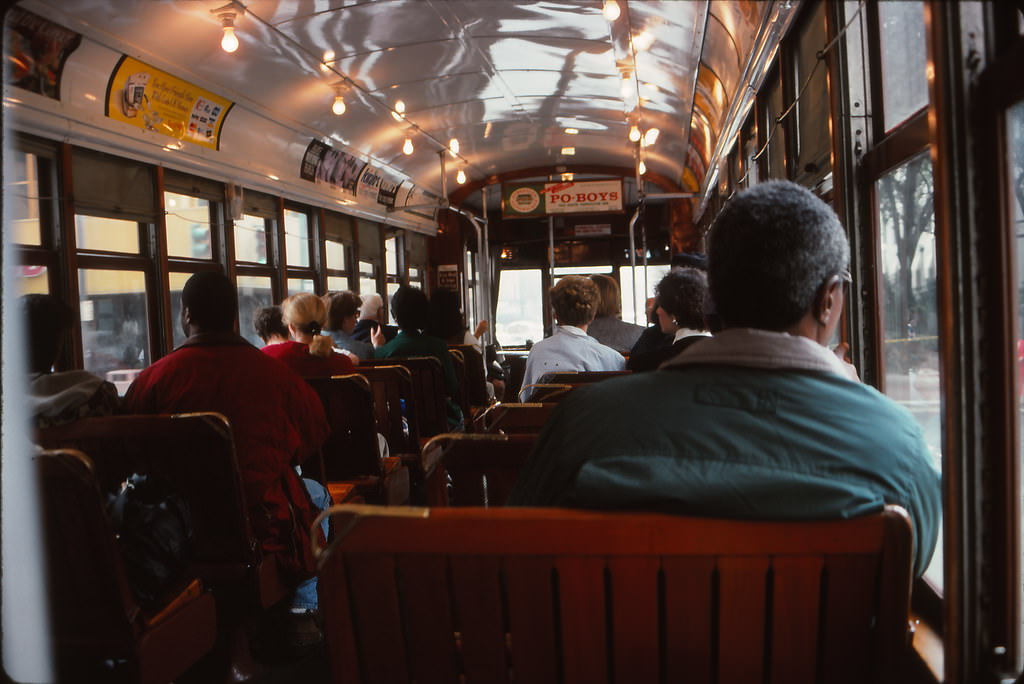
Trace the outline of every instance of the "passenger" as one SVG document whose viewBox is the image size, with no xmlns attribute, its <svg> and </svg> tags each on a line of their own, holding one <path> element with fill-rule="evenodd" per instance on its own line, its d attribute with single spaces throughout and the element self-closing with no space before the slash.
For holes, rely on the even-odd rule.
<svg viewBox="0 0 1024 684">
<path fill-rule="evenodd" d="M 648 353 L 658 349 L 671 346 L 673 339 L 673 335 L 662 332 L 656 311 L 658 307 L 656 296 L 646 300 L 645 312 L 648 325 L 635 344 L 630 352 L 630 358 L 639 355 Z"/>
<path fill-rule="evenodd" d="M 286 298 L 281 306 L 282 319 L 288 330 L 290 340 L 265 346 L 261 351 L 282 362 L 302 377 L 330 377 L 354 372 L 354 364 L 348 356 L 334 351 L 331 338 L 321 334 L 322 327 L 326 321 L 327 309 L 321 298 L 311 293 L 302 293 Z"/>
<path fill-rule="evenodd" d="M 589 278 L 578 276 L 565 276 L 550 291 L 551 299 L 557 324 L 553 335 L 534 344 L 527 359 L 520 396 L 522 401 L 527 401 L 531 391 L 528 386 L 539 382 L 546 373 L 562 371 L 616 371 L 625 369 L 625 359 L 620 353 L 587 335 L 588 327 L 594 318 L 600 302 L 600 296 L 597 285 Z"/>
<path fill-rule="evenodd" d="M 743 192 L 727 203 L 710 231 L 709 288 L 727 329 L 695 346 L 658 370 L 581 387 L 563 401 L 547 424 L 509 499 L 511 504 L 647 510 L 714 517 L 784 519 L 847 518 L 878 511 L 885 502 L 907 508 L 915 528 L 915 568 L 918 575 L 929 565 L 941 518 L 939 478 L 917 423 L 903 407 L 856 379 L 854 370 L 824 346 L 832 338 L 841 316 L 849 254 L 847 239 L 835 213 L 809 191 L 786 181 L 765 182 Z"/>
<path fill-rule="evenodd" d="M 289 332 L 283 321 L 281 307 L 277 306 L 259 308 L 254 315 L 253 323 L 255 331 L 265 345 L 280 344 L 289 340 Z"/>
<path fill-rule="evenodd" d="M 449 345 L 472 345 L 481 355 L 481 362 L 485 377 L 489 371 L 480 337 L 487 329 L 487 321 L 481 321 L 477 326 L 475 332 L 470 332 L 465 323 L 465 318 L 461 309 L 459 295 L 452 290 L 441 288 L 434 292 L 429 301 L 430 317 L 426 333 L 444 341 Z M 490 380 L 486 380 L 488 397 L 495 398 L 495 388 Z"/>
<path fill-rule="evenodd" d="M 692 345 L 709 337 L 704 317 L 704 305 L 707 295 L 707 277 L 703 271 L 690 267 L 679 268 L 674 269 L 664 276 L 656 288 L 658 305 L 656 309 L 660 330 L 664 333 L 672 336 L 672 344 L 646 353 L 631 355 L 627 363 L 627 368 L 634 371 L 654 371 L 661 363 L 677 356 Z"/>
<path fill-rule="evenodd" d="M 85 370 L 53 371 L 67 334 L 74 323 L 74 313 L 67 305 L 50 295 L 31 294 L 23 297 L 21 301 L 27 323 L 30 382 L 29 391 L 29 407 L 37 428 L 45 428 L 69 423 L 84 417 L 110 415 L 119 412 L 119 396 L 113 384 Z"/>
<path fill-rule="evenodd" d="M 175 350 L 143 371 L 128 389 L 124 404 L 128 413 L 145 414 L 214 411 L 224 414 L 230 421 L 251 522 L 264 550 L 279 556 L 281 569 L 299 585 L 290 605 L 293 612 L 304 613 L 317 607 L 315 573 L 309 532 L 319 508 L 329 506 L 329 496 L 323 486 L 300 478 L 295 469 L 320 448 L 330 431 L 320 399 L 307 383 L 233 332 L 238 300 L 234 284 L 220 272 L 199 272 L 190 277 L 182 291 L 181 321 L 188 338 Z M 293 620 L 299 637 L 317 638 L 311 616 Z"/>
<path fill-rule="evenodd" d="M 600 300 L 595 317 L 586 330 L 587 334 L 602 344 L 610 347 L 623 354 L 629 353 L 644 331 L 644 327 L 630 323 L 621 320 L 621 295 L 619 285 L 613 277 L 602 274 L 596 274 L 589 277 L 597 285 L 600 295 Z"/>
<path fill-rule="evenodd" d="M 351 335 L 358 341 L 372 343 L 371 333 L 380 327 L 384 309 L 383 300 L 378 293 L 361 294 L 361 304 L 358 321 Z M 384 325 L 385 340 L 389 342 L 398 334 L 398 328 L 394 326 Z"/>
<path fill-rule="evenodd" d="M 376 348 L 374 358 L 382 358 L 423 356 L 433 356 L 441 361 L 445 390 L 447 395 L 448 421 L 450 426 L 456 427 L 462 424 L 463 420 L 461 409 L 453 400 L 460 391 L 453 361 L 444 341 L 424 332 L 428 326 L 429 316 L 429 302 L 423 291 L 417 288 L 402 285 L 391 299 L 392 312 L 401 332 L 392 340 L 386 343 L 383 331 L 379 329 L 374 331 L 372 339 Z"/>
<path fill-rule="evenodd" d="M 327 293 L 323 299 L 328 311 L 326 332 L 328 332 L 336 349 L 348 352 L 356 364 L 361 360 L 373 358 L 373 347 L 371 343 L 355 339 L 352 335 L 357 323 L 361 302 L 357 295 L 349 291 Z"/>
</svg>

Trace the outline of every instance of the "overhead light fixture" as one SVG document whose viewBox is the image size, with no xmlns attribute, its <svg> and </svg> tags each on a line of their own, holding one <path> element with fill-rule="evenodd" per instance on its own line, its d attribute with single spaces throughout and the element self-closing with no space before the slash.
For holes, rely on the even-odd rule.
<svg viewBox="0 0 1024 684">
<path fill-rule="evenodd" d="M 411 138 L 406 137 L 402 148 L 402 152 L 406 155 L 410 155 L 414 152 L 414 147 Z"/>
<path fill-rule="evenodd" d="M 339 116 L 345 113 L 346 109 L 346 105 L 343 98 L 342 94 L 338 92 L 335 97 L 332 106 L 332 111 L 334 114 Z"/>
<path fill-rule="evenodd" d="M 605 0 L 603 7 L 603 14 L 608 21 L 614 21 L 620 17 L 620 9 L 617 0 Z"/>
<path fill-rule="evenodd" d="M 575 128 L 564 128 L 564 133 L 568 135 L 577 135 L 579 134 L 579 130 Z"/>
<path fill-rule="evenodd" d="M 322 60 L 320 67 L 321 71 L 326 72 L 330 70 L 331 65 L 334 61 L 336 56 L 334 50 L 328 50 L 323 53 Z"/>
<path fill-rule="evenodd" d="M 239 41 L 235 33 L 234 21 L 237 15 L 232 2 L 216 10 L 212 10 L 218 17 L 222 24 L 223 34 L 221 42 L 221 47 L 225 52 L 232 53 L 238 49 L 239 45 Z"/>
<path fill-rule="evenodd" d="M 631 142 L 638 142 L 641 138 L 641 133 L 639 127 L 636 125 L 632 125 L 629 131 L 628 137 Z"/>
<path fill-rule="evenodd" d="M 569 182 L 573 181 L 574 177 L 574 173 L 571 172 L 561 173 L 561 180 L 564 182 Z"/>
<path fill-rule="evenodd" d="M 565 156 L 572 156 L 576 154 L 576 150 L 575 147 L 561 147 L 561 154 Z"/>
<path fill-rule="evenodd" d="M 629 98 L 634 92 L 634 90 L 632 78 L 627 76 L 628 77 L 624 77 L 621 83 L 621 93 L 623 98 Z"/>
<path fill-rule="evenodd" d="M 397 121 L 401 121 L 404 119 L 405 109 L 405 104 L 402 100 L 398 100 L 395 104 L 392 112 L 391 113 L 392 117 Z"/>
<path fill-rule="evenodd" d="M 452 137 L 449 142 L 448 148 L 450 152 L 453 157 L 457 157 L 459 153 L 460 149 L 459 139 Z"/>
<path fill-rule="evenodd" d="M 456 178 L 457 183 L 461 185 L 466 182 L 466 175 L 464 169 L 459 169 Z"/>
<path fill-rule="evenodd" d="M 638 51 L 645 51 L 650 48 L 654 41 L 654 35 L 648 30 L 644 30 L 644 31 L 634 36 L 633 37 L 633 46 Z"/>
<path fill-rule="evenodd" d="M 649 128 L 644 135 L 644 139 L 645 143 L 649 146 L 654 145 L 658 138 L 660 131 L 658 128 Z"/>
<path fill-rule="evenodd" d="M 638 174 L 642 176 L 646 173 L 647 169 L 644 161 L 642 160 L 641 160 L 638 165 L 637 170 L 638 170 Z"/>
</svg>

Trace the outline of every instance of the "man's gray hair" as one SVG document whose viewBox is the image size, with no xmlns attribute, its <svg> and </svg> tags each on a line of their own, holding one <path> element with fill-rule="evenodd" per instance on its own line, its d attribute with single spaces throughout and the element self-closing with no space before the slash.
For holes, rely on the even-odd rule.
<svg viewBox="0 0 1024 684">
<path fill-rule="evenodd" d="M 709 287 L 717 312 L 727 327 L 747 327 L 771 330 L 782 330 L 796 323 L 812 308 L 816 292 L 826 280 L 849 267 L 849 246 L 844 230 L 833 210 L 808 190 L 789 181 L 772 181 L 759 184 L 738 194 L 726 205 L 713 224 L 709 238 Z"/>
</svg>

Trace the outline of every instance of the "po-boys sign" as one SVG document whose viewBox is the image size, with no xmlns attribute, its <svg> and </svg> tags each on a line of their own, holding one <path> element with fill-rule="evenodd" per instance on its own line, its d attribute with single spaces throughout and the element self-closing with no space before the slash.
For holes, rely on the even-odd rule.
<svg viewBox="0 0 1024 684">
<path fill-rule="evenodd" d="M 621 179 L 616 180 L 537 183 L 515 183 L 503 185 L 502 200 L 503 218 L 521 218 L 543 216 L 551 214 L 575 214 L 623 212 L 623 185 Z"/>
</svg>

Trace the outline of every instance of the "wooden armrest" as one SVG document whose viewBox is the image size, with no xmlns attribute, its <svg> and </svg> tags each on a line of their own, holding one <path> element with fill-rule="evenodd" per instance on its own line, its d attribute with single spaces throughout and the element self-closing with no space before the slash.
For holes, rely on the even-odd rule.
<svg viewBox="0 0 1024 684">
<path fill-rule="evenodd" d="M 179 583 L 166 597 L 166 601 L 162 600 L 155 614 L 143 613 L 143 618 L 148 628 L 158 625 L 186 605 L 200 596 L 203 591 L 202 582 L 197 578 L 192 578 L 183 588 Z"/>
</svg>

